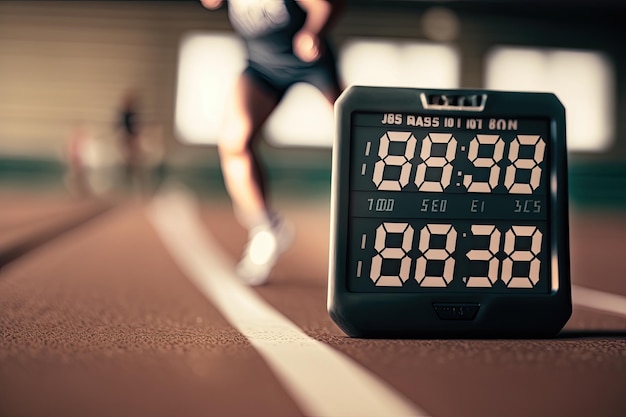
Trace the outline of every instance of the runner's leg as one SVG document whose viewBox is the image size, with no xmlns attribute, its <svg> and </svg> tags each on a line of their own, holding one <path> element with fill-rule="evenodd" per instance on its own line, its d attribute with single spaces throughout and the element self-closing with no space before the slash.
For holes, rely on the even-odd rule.
<svg viewBox="0 0 626 417">
<path fill-rule="evenodd" d="M 240 221 L 245 227 L 250 228 L 259 223 L 265 221 L 269 210 L 266 193 L 264 173 L 258 156 L 253 146 L 253 141 L 260 128 L 280 101 L 268 92 L 259 87 L 252 79 L 244 73 L 240 77 L 236 83 L 231 101 L 227 105 L 224 130 L 218 146 L 221 164 L 226 187 Z"/>
</svg>

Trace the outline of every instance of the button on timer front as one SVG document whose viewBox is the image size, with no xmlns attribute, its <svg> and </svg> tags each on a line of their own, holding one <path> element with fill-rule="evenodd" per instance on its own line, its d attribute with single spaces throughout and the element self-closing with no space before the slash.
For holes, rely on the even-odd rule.
<svg viewBox="0 0 626 417">
<path fill-rule="evenodd" d="M 445 320 L 473 320 L 478 312 L 480 305 L 478 304 L 466 304 L 444 303 L 434 303 L 433 307 L 440 319 Z"/>
</svg>

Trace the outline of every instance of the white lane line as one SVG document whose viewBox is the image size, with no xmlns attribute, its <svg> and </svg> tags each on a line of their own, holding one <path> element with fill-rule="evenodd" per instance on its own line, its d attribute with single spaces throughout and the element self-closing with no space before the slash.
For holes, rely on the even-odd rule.
<svg viewBox="0 0 626 417">
<path fill-rule="evenodd" d="M 572 300 L 574 304 L 608 312 L 624 316 L 626 316 L 626 297 L 574 285 L 572 287 Z"/>
<path fill-rule="evenodd" d="M 246 337 L 262 356 L 305 415 L 310 416 L 372 417 L 389 416 L 426 416 L 427 414 L 396 391 L 345 355 L 306 335 L 294 324 L 266 303 L 251 289 L 240 283 L 234 273 L 233 264 L 202 226 L 198 216 L 196 203 L 188 192 L 180 190 L 156 197 L 148 212 L 150 219 L 162 240 L 179 266 L 205 295 L 222 313 L 226 319 Z"/>
</svg>

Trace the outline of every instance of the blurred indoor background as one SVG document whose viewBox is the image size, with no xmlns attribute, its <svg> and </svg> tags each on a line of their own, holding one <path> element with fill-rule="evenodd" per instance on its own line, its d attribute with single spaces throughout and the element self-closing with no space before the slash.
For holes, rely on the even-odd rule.
<svg viewBox="0 0 626 417">
<path fill-rule="evenodd" d="M 3 187 L 35 187 L 42 190 L 78 189 L 75 177 L 83 176 L 90 193 L 106 193 L 119 187 L 123 157 L 119 148 L 119 117 L 127 97 L 132 94 L 140 127 L 142 163 L 153 189 L 166 178 L 180 179 L 200 190 L 223 191 L 215 143 L 229 86 L 244 63 L 244 51 L 227 18 L 225 7 L 209 12 L 196 0 L 172 1 L 0 1 L 0 181 Z M 333 32 L 343 84 L 446 88 L 474 88 L 554 92 L 566 106 L 571 200 L 574 208 L 626 208 L 626 49 L 624 45 L 626 6 L 621 1 L 435 1 L 349 0 L 346 12 Z M 290 193 L 328 192 L 330 185 L 330 160 L 333 131 L 332 111 L 316 90 L 303 84 L 291 90 L 262 133 L 267 142 L 263 147 L 272 181 Z"/>
</svg>

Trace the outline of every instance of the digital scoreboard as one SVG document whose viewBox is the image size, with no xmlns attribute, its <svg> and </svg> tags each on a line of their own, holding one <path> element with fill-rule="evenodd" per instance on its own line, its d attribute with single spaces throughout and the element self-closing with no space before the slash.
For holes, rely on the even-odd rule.
<svg viewBox="0 0 626 417">
<path fill-rule="evenodd" d="M 568 228 L 567 161 L 564 108 L 554 94 L 476 90 L 438 90 L 353 86 L 345 91 L 335 105 L 337 129 L 333 152 L 332 193 L 328 307 L 332 320 L 351 337 L 549 337 L 559 332 L 571 315 Z"/>
</svg>

